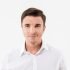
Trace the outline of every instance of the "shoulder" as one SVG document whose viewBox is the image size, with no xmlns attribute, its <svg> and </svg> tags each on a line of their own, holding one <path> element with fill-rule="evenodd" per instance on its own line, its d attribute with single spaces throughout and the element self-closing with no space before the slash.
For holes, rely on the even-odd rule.
<svg viewBox="0 0 70 70">
<path fill-rule="evenodd" d="M 62 54 L 60 50 L 48 44 L 46 44 L 46 47 L 48 47 L 48 52 L 47 53 L 53 57 L 60 58 L 62 57 Z"/>
<path fill-rule="evenodd" d="M 15 60 L 19 57 L 20 49 L 16 48 L 18 49 L 13 49 L 9 52 L 7 56 L 8 58 L 8 62 Z"/>
<path fill-rule="evenodd" d="M 12 49 L 5 55 L 3 59 L 2 64 L 7 64 L 19 58 L 19 55 L 20 51 L 17 47 L 17 49 Z"/>
</svg>

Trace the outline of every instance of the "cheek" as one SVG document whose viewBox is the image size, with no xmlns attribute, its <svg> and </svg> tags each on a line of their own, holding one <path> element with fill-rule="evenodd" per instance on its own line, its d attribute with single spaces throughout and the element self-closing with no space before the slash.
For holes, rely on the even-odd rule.
<svg viewBox="0 0 70 70">
<path fill-rule="evenodd" d="M 26 36 L 28 36 L 29 35 L 28 31 L 25 31 L 22 33 Z"/>
<path fill-rule="evenodd" d="M 37 32 L 38 36 L 42 36 L 43 32 L 44 31 L 38 31 L 38 34 Z"/>
<path fill-rule="evenodd" d="M 26 29 L 22 29 L 24 35 L 28 35 L 28 31 Z"/>
</svg>

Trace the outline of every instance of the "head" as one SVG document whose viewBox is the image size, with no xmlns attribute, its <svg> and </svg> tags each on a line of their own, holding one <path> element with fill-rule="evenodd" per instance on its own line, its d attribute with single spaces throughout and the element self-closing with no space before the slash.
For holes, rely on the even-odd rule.
<svg viewBox="0 0 70 70">
<path fill-rule="evenodd" d="M 34 44 L 37 43 L 41 42 L 42 38 L 42 35 L 45 29 L 45 25 L 46 17 L 41 10 L 34 8 L 30 8 L 26 10 L 22 13 L 21 20 L 21 25 L 23 32 L 26 42 Z"/>
</svg>

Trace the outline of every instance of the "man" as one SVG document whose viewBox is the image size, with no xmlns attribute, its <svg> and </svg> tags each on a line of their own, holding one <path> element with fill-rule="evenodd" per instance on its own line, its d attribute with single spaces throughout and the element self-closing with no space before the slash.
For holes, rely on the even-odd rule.
<svg viewBox="0 0 70 70">
<path fill-rule="evenodd" d="M 43 33 L 45 29 L 45 25 L 46 17 L 42 11 L 38 9 L 34 8 L 30 8 L 26 10 L 22 13 L 21 20 L 21 25 L 23 33 L 25 38 L 25 42 L 23 48 L 22 46 L 22 51 L 18 50 L 14 51 L 10 54 L 8 55 L 8 59 L 5 63 L 2 70 L 66 70 L 64 64 L 64 62 L 61 55 L 60 55 L 58 51 L 57 51 L 53 48 L 43 42 L 42 37 Z"/>
</svg>

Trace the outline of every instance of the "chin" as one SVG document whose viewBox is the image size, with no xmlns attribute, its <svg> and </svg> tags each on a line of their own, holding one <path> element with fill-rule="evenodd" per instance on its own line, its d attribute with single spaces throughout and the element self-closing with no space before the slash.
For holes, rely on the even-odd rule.
<svg viewBox="0 0 70 70">
<path fill-rule="evenodd" d="M 30 43 L 35 44 L 37 42 L 35 41 L 29 41 Z"/>
</svg>

